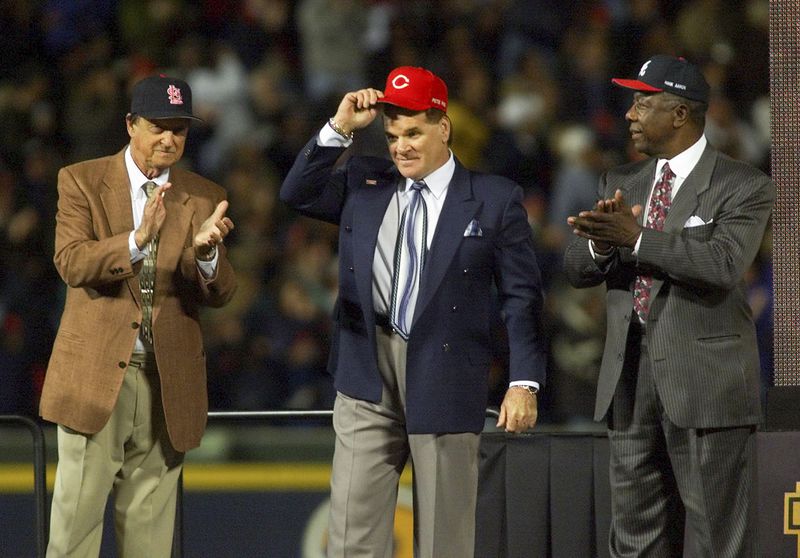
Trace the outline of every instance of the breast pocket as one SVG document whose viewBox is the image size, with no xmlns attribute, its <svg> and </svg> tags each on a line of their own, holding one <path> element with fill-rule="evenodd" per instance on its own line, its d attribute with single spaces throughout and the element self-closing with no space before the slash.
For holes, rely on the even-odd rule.
<svg viewBox="0 0 800 558">
<path fill-rule="evenodd" d="M 463 268 L 486 267 L 490 266 L 493 256 L 493 245 L 490 232 L 484 230 L 482 236 L 473 235 L 463 237 L 458 254 L 458 259 L 459 265 Z"/>
</svg>

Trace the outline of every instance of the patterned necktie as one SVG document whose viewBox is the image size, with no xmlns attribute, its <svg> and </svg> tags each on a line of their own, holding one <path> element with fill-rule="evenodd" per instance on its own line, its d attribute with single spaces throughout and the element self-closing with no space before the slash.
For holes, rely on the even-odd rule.
<svg viewBox="0 0 800 558">
<path fill-rule="evenodd" d="M 664 223 L 671 204 L 671 193 L 675 175 L 671 170 L 667 162 L 662 167 L 661 175 L 655 187 L 650 203 L 647 219 L 645 226 L 658 231 L 663 230 Z M 650 292 L 653 280 L 652 275 L 638 275 L 634 283 L 634 309 L 642 322 L 646 322 L 650 307 Z"/>
<path fill-rule="evenodd" d="M 408 192 L 410 198 L 401 218 L 395 251 L 394 272 L 392 284 L 391 311 L 391 322 L 396 331 L 407 341 L 409 335 L 418 291 L 421 272 L 424 266 L 427 250 L 427 207 L 421 191 L 427 187 L 424 181 L 415 181 Z"/>
<path fill-rule="evenodd" d="M 139 277 L 142 305 L 142 332 L 146 340 L 152 344 L 153 339 L 152 334 L 152 315 L 155 279 L 157 249 L 158 243 L 158 234 L 148 242 L 147 247 L 148 255 L 144 258 L 142 268 Z M 149 181 L 144 186 L 148 199 L 151 197 L 156 186 L 155 182 Z"/>
</svg>

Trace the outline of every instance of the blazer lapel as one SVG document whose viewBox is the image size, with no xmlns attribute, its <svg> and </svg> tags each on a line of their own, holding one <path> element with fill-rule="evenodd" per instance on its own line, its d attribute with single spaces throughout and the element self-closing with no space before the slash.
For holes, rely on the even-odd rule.
<svg viewBox="0 0 800 558">
<path fill-rule="evenodd" d="M 655 160 L 650 164 L 646 164 L 625 183 L 620 186 L 624 198 L 630 207 L 637 205 L 641 205 L 643 209 L 638 218 L 639 225 L 644 226 L 647 218 L 649 197 L 653 184 L 655 173 Z"/>
<path fill-rule="evenodd" d="M 361 305 L 364 310 L 373 308 L 372 285 L 372 274 L 374 254 L 377 242 L 378 233 L 388 206 L 394 194 L 397 190 L 397 183 L 400 177 L 398 173 L 384 173 L 374 179 L 377 183 L 360 187 L 356 194 L 358 198 L 353 216 L 353 223 L 354 229 L 362 233 L 353 237 L 353 256 L 356 283 Z"/>
<path fill-rule="evenodd" d="M 105 212 L 107 221 L 112 235 L 124 234 L 134 229 L 134 224 L 132 210 L 131 187 L 130 182 L 125 165 L 124 156 L 125 149 L 122 149 L 112 160 L 106 171 L 100 196 Z M 138 275 L 125 280 L 129 290 L 137 305 L 141 306 L 140 289 Z"/>
<path fill-rule="evenodd" d="M 698 196 L 710 186 L 710 182 L 717 158 L 717 151 L 707 146 L 697 164 L 684 181 L 674 198 L 664 224 L 664 233 L 680 234 L 686 221 L 694 212 L 698 205 Z M 655 300 L 664 281 L 655 275 L 651 288 L 651 300 Z"/>
<path fill-rule="evenodd" d="M 684 181 L 673 200 L 664 225 L 664 232 L 676 233 L 681 231 L 686 222 L 696 209 L 698 205 L 698 196 L 710 187 L 710 181 L 717 158 L 717 151 L 707 145 L 699 161 Z"/>
<path fill-rule="evenodd" d="M 112 235 L 116 235 L 133 230 L 134 226 L 132 211 L 131 188 L 124 161 L 124 149 L 114 157 L 103 178 L 103 186 L 100 195 Z"/>
<path fill-rule="evenodd" d="M 464 231 L 481 206 L 481 202 L 474 199 L 468 171 L 456 160 L 456 169 L 453 177 L 448 187 L 448 192 L 437 224 L 432 243 L 421 278 L 420 288 L 414 313 L 414 320 L 421 314 L 432 298 L 443 278 L 458 248 L 463 240 Z"/>
</svg>

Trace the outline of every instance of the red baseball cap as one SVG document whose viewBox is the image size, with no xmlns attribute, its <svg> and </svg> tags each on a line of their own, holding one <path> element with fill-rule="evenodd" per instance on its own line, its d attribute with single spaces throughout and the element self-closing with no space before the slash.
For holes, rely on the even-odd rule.
<svg viewBox="0 0 800 558">
<path fill-rule="evenodd" d="M 443 80 L 428 70 L 420 67 L 402 66 L 391 71 L 387 78 L 384 95 L 378 102 L 386 103 L 414 111 L 423 111 L 433 108 L 446 113 L 448 98 L 447 87 Z"/>
</svg>

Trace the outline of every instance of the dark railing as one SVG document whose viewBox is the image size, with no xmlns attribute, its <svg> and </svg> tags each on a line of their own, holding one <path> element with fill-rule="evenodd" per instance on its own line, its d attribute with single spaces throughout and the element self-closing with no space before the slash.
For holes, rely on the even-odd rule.
<svg viewBox="0 0 800 558">
<path fill-rule="evenodd" d="M 264 419 L 297 419 L 304 420 L 316 418 L 332 418 L 333 410 L 278 410 L 276 411 L 213 411 L 208 413 L 209 419 L 243 420 Z M 172 558 L 183 558 L 183 478 L 181 473 L 178 489 L 175 523 L 175 531 L 173 542 Z M 486 408 L 486 416 L 499 417 L 499 412 L 492 408 Z"/>
<path fill-rule="evenodd" d="M 49 517 L 47 504 L 46 461 L 45 439 L 42 427 L 37 421 L 29 417 L 18 415 L 0 415 L 0 423 L 9 423 L 27 427 L 33 437 L 34 463 L 34 495 L 36 511 L 36 534 L 37 556 L 44 558 L 49 537 Z M 273 411 L 213 411 L 208 413 L 209 420 L 259 420 L 270 419 L 305 420 L 319 418 L 330 419 L 333 414 L 333 410 L 307 410 L 303 411 L 277 410 Z M 183 558 L 183 477 L 181 472 L 178 488 L 172 558 Z M 486 410 L 486 415 L 497 418 L 499 414 L 497 410 L 490 408 Z"/>
<path fill-rule="evenodd" d="M 36 533 L 37 555 L 42 558 L 45 556 L 48 539 L 49 520 L 48 516 L 46 474 L 46 455 L 43 429 L 39 423 L 29 417 L 18 415 L 0 415 L 0 423 L 10 423 L 26 427 L 32 435 L 33 442 L 34 458 L 33 466 L 34 470 L 34 495 L 36 511 Z"/>
</svg>

